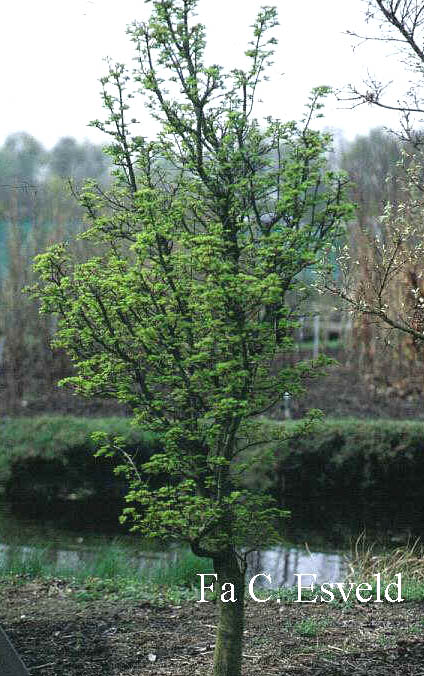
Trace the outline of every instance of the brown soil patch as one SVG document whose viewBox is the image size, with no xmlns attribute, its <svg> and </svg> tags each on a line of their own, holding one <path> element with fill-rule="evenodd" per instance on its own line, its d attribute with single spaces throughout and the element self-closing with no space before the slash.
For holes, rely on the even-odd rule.
<svg viewBox="0 0 424 676">
<path fill-rule="evenodd" d="M 310 381 L 307 386 L 307 393 L 301 398 L 292 401 L 292 411 L 295 418 L 302 417 L 306 411 L 312 408 L 320 408 L 328 417 L 337 418 L 353 417 L 357 418 L 416 419 L 424 419 L 423 397 L 417 395 L 399 396 L 398 392 L 392 388 L 376 387 L 362 378 L 358 369 L 346 362 L 346 357 L 341 351 L 337 356 L 340 365 L 327 368 L 327 375 Z M 281 406 L 273 412 L 275 418 L 282 419 Z"/>
<path fill-rule="evenodd" d="M 75 599 L 63 580 L 54 582 L 0 583 L 0 621 L 17 648 L 33 676 L 205 676 L 211 673 L 216 617 L 215 603 L 201 604 L 188 600 L 181 605 L 153 605 L 149 602 L 103 601 L 80 602 Z M 243 676 L 334 676 L 338 675 L 397 676 L 416 676 L 424 674 L 424 603 L 368 604 L 354 607 L 300 604 L 281 604 L 271 601 L 263 604 L 247 602 Z"/>
</svg>

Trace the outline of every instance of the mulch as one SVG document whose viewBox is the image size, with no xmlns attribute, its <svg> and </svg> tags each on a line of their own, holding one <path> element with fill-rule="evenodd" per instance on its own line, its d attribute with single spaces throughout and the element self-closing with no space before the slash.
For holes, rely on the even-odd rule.
<svg viewBox="0 0 424 676">
<path fill-rule="evenodd" d="M 176 605 L 134 601 L 101 599 L 89 602 L 77 600 L 65 580 L 13 583 L 9 581 L 0 583 L 0 621 L 33 676 L 205 676 L 211 674 L 216 621 L 216 608 L 213 602 L 200 604 L 193 600 Z M 348 606 L 343 605 L 258 603 L 247 601 L 243 676 L 388 676 L 415 676 L 424 675 L 424 603 L 389 603 Z"/>
</svg>

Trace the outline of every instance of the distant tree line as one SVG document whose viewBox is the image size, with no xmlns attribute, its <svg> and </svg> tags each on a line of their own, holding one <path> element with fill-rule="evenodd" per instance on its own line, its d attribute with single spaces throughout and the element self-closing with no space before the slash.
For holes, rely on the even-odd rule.
<svg viewBox="0 0 424 676">
<path fill-rule="evenodd" d="M 0 381 L 0 403 L 3 413 L 12 414 L 58 408 L 74 410 L 77 405 L 67 396 L 58 392 L 55 384 L 70 368 L 69 361 L 58 351 L 52 352 L 49 345 L 53 327 L 51 318 L 40 317 L 35 303 L 22 293 L 22 288 L 33 281 L 31 262 L 34 255 L 50 243 L 68 238 L 74 239 L 81 227 L 81 210 L 72 193 L 85 179 L 90 178 L 101 184 L 108 183 L 110 162 L 101 147 L 87 141 L 79 142 L 69 136 L 61 139 L 48 152 L 37 139 L 24 131 L 9 135 L 0 149 Z"/>
<path fill-rule="evenodd" d="M 8 136 L 0 150 L 0 221 L 4 226 L 11 222 L 20 224 L 27 223 L 38 225 L 77 220 L 80 216 L 76 201 L 64 192 L 63 188 L 67 181 L 81 182 L 88 177 L 104 182 L 107 180 L 110 163 L 102 148 L 87 141 L 79 142 L 71 137 L 61 138 L 51 150 L 47 151 L 37 139 L 25 132 L 18 132 Z"/>
</svg>

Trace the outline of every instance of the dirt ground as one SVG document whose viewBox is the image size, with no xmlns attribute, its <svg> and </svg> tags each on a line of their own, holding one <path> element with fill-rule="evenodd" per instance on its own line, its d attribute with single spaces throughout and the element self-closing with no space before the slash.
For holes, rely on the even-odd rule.
<svg viewBox="0 0 424 676">
<path fill-rule="evenodd" d="M 320 408 L 328 417 L 339 418 L 359 418 L 424 419 L 424 401 L 422 396 L 415 395 L 401 396 L 395 391 L 383 388 L 379 389 L 366 382 L 360 375 L 357 369 L 346 363 L 346 356 L 341 352 L 335 355 L 339 362 L 339 366 L 328 367 L 326 376 L 311 381 L 307 386 L 307 393 L 303 397 L 292 401 L 292 412 L 295 418 L 302 417 L 306 411 L 312 408 Z M 273 418 L 282 419 L 281 407 L 273 411 Z"/>
<path fill-rule="evenodd" d="M 327 416 L 338 417 L 412 419 L 424 419 L 424 397 L 417 394 L 421 387 L 422 371 L 409 374 L 402 387 L 386 387 L 380 383 L 378 387 L 372 380 L 366 381 L 361 375 L 357 365 L 350 352 L 341 348 L 326 350 L 327 355 L 335 359 L 339 365 L 327 369 L 329 375 L 308 381 L 306 395 L 291 401 L 292 415 L 298 418 L 311 408 L 318 408 L 324 411 Z M 43 391 L 43 383 L 39 383 L 41 390 L 36 396 L 32 396 L 25 407 L 19 410 L 19 416 L 30 416 L 49 413 L 82 416 L 100 416 L 125 415 L 125 408 L 115 402 L 77 397 L 72 393 L 53 384 Z M 16 415 L 16 411 L 10 409 L 10 397 L 6 390 L 0 389 L 0 411 L 7 415 Z M 300 354 L 293 353 L 287 357 L 296 361 L 300 358 L 312 359 L 312 350 Z M 280 420 L 284 418 L 283 408 L 280 403 L 272 412 L 272 417 Z M 418 389 L 413 383 L 418 379 Z"/>
<path fill-rule="evenodd" d="M 215 603 L 201 604 L 187 600 L 181 605 L 153 605 L 149 602 L 100 600 L 84 602 L 76 600 L 65 581 L 55 580 L 48 582 L 29 582 L 18 584 L 0 581 L 0 621 L 24 660 L 32 676 L 204 676 L 211 674 L 216 618 Z M 338 675 L 369 676 L 416 676 L 424 674 L 424 603 L 366 604 L 353 607 L 270 602 L 261 604 L 248 601 L 246 609 L 246 624 L 244 654 L 244 676 L 334 676 Z"/>
</svg>

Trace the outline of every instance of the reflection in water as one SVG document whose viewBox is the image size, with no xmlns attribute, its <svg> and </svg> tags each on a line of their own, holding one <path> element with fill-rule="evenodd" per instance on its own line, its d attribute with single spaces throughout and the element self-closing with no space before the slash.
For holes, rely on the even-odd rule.
<svg viewBox="0 0 424 676">
<path fill-rule="evenodd" d="M 271 576 L 272 587 L 291 586 L 298 584 L 294 574 L 316 574 L 316 583 L 342 581 L 344 572 L 344 560 L 341 554 L 331 554 L 319 552 L 306 552 L 302 549 L 278 547 L 278 548 L 249 553 L 247 579 L 258 573 L 265 573 Z M 94 561 L 99 552 L 92 548 L 62 549 L 48 547 L 48 554 L 49 562 L 62 569 L 71 570 L 77 570 L 84 563 L 89 564 Z M 176 563 L 184 549 L 174 547 L 167 550 L 158 552 L 132 552 L 124 548 L 129 562 L 137 564 L 138 570 L 142 573 L 161 563 L 171 565 Z M 11 563 L 16 555 L 25 560 L 41 549 L 34 547 L 0 544 L 0 562 Z M 313 579 L 303 578 L 302 582 L 303 586 L 310 584 Z M 264 578 L 259 578 L 257 582 L 258 586 L 262 584 L 269 585 Z"/>
<path fill-rule="evenodd" d="M 318 552 L 310 552 L 297 548 L 274 547 L 273 549 L 255 552 L 249 555 L 248 578 L 258 573 L 270 574 L 273 587 L 292 586 L 298 584 L 294 574 L 315 574 L 317 583 L 342 581 L 345 573 L 345 563 L 343 555 Z M 312 583 L 312 578 L 304 578 L 301 584 L 306 585 Z M 264 578 L 259 578 L 257 582 L 259 586 L 261 583 L 268 584 Z"/>
<path fill-rule="evenodd" d="M 19 517 L 12 512 L 9 504 L 0 502 L 0 561 L 12 565 L 15 556 L 27 558 L 35 553 L 47 549 L 49 562 L 58 568 L 76 570 L 84 563 L 89 564 L 96 560 L 101 550 L 109 546 L 117 547 L 129 563 L 136 563 L 140 574 L 161 563 L 174 564 L 183 551 L 183 548 L 169 547 L 143 540 L 138 535 L 125 535 L 119 538 L 99 533 L 84 533 L 61 528 L 53 519 L 49 520 Z M 288 546 L 250 553 L 248 561 L 249 565 L 248 574 L 249 578 L 258 573 L 268 573 L 271 577 L 273 587 L 296 585 L 295 574 L 313 573 L 317 575 L 317 583 L 342 581 L 344 574 L 344 557 L 340 554 L 316 552 L 309 552 L 304 548 Z M 260 585 L 262 580 L 267 586 L 266 580 L 259 578 L 256 584 Z M 307 585 L 308 579 L 302 580 Z"/>
</svg>

